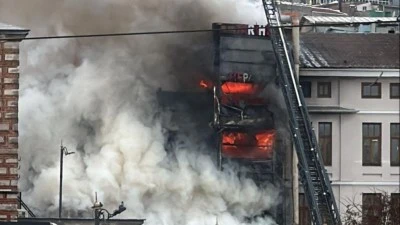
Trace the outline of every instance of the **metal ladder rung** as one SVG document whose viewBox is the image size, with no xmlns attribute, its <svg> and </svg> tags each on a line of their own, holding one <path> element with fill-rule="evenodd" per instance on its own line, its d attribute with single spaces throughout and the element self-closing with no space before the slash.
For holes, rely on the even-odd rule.
<svg viewBox="0 0 400 225">
<path fill-rule="evenodd" d="M 300 175 L 310 207 L 313 220 L 313 224 L 320 225 L 326 222 L 329 225 L 336 225 L 341 223 L 338 216 L 338 212 L 331 188 L 327 175 L 321 160 L 313 129 L 311 127 L 307 112 L 304 108 L 298 106 L 304 105 L 304 98 L 297 89 L 300 88 L 293 77 L 293 67 L 285 40 L 284 34 L 281 28 L 277 28 L 271 27 L 271 39 L 273 44 L 273 48 L 277 59 L 281 78 L 282 88 L 288 110 L 292 109 L 290 116 L 293 123 L 291 126 L 292 132 L 296 138 L 295 140 L 296 149 L 299 159 L 299 167 Z M 276 4 L 273 0 L 263 0 L 264 9 L 266 14 L 268 23 L 273 26 L 280 26 L 280 19 L 279 10 Z"/>
</svg>

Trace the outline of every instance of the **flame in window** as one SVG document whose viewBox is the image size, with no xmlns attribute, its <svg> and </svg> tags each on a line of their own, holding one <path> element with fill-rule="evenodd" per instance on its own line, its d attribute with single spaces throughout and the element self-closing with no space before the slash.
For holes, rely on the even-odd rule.
<svg viewBox="0 0 400 225">
<path fill-rule="evenodd" d="M 238 132 L 223 132 L 222 137 L 222 153 L 227 157 L 233 158 L 254 159 L 272 159 L 273 147 L 275 142 L 276 136 L 276 130 L 266 130 L 268 131 L 263 131 L 253 134 Z"/>
<path fill-rule="evenodd" d="M 249 83 L 231 82 L 226 82 L 221 86 L 223 93 L 228 94 L 237 94 L 252 95 L 256 94 L 259 90 L 259 86 L 257 84 Z"/>
</svg>

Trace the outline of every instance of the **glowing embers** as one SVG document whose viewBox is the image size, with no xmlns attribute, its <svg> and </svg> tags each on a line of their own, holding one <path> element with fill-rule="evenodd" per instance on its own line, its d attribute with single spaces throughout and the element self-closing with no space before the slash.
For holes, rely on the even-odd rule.
<svg viewBox="0 0 400 225">
<path fill-rule="evenodd" d="M 266 160 L 272 158 L 273 151 L 273 147 L 275 142 L 276 136 L 276 130 L 265 130 L 254 133 L 234 132 L 222 132 L 222 153 L 224 157 L 233 158 L 237 158 L 255 160 Z"/>
<path fill-rule="evenodd" d="M 199 84 L 201 88 L 207 89 L 211 88 L 212 84 L 210 82 L 203 80 L 201 80 Z"/>
</svg>

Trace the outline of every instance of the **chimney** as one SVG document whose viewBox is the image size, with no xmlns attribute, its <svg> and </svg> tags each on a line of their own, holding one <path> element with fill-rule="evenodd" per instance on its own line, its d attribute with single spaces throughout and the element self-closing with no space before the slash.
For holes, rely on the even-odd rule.
<svg viewBox="0 0 400 225">
<path fill-rule="evenodd" d="M 349 16 L 353 16 L 351 17 L 355 16 L 356 8 L 357 7 L 353 4 L 349 4 L 351 5 L 348 7 L 350 7 L 349 12 Z"/>
<path fill-rule="evenodd" d="M 1 87 L 0 98 L 0 221 L 16 221 L 17 219 L 19 202 L 18 198 L 19 194 L 18 187 L 18 114 L 18 99 L 19 77 L 19 42 L 28 34 L 29 30 L 1 23 L 0 24 L 0 83 Z M 3 40 L 10 38 L 13 40 Z"/>
</svg>

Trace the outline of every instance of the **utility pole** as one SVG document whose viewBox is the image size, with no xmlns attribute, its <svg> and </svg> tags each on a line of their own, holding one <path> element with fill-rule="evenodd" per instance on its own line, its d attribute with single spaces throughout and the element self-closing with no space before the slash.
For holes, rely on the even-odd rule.
<svg viewBox="0 0 400 225">
<path fill-rule="evenodd" d="M 299 190 L 298 163 L 298 159 L 297 155 L 294 144 L 293 146 L 292 155 L 292 185 L 293 207 L 293 224 L 297 225 L 298 223 L 299 225 Z M 293 27 L 292 30 L 293 52 L 294 57 L 295 71 L 297 83 L 299 83 L 299 72 L 300 62 L 299 58 L 300 52 L 300 46 L 299 41 L 300 43 L 300 28 L 298 27 Z M 292 15 L 292 25 L 297 26 L 299 25 L 299 19 L 298 15 Z"/>
<path fill-rule="evenodd" d="M 65 153 L 65 156 L 76 153 L 74 152 L 68 152 L 67 148 L 64 146 L 63 145 L 61 140 L 60 153 L 60 177 L 59 194 L 59 218 L 62 218 L 62 190 L 63 172 L 63 157 Z"/>
</svg>

